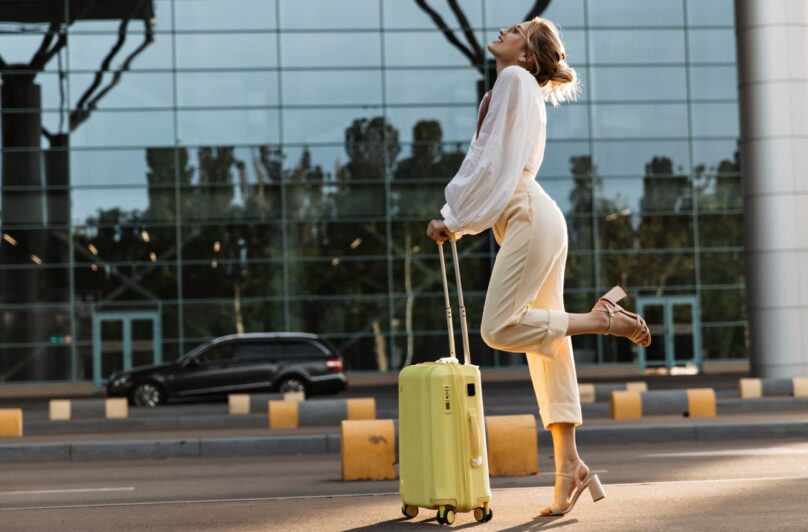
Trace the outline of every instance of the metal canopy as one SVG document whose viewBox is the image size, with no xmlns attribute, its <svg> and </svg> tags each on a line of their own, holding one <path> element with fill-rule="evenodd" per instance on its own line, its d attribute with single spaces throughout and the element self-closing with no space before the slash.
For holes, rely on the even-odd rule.
<svg viewBox="0 0 808 532">
<path fill-rule="evenodd" d="M 148 20 L 154 17 L 153 0 L 27 0 L 26 1 L 0 2 L 0 20 L 6 22 L 35 23 L 44 23 L 59 24 L 65 22 L 71 23 L 78 20 L 105 20 L 138 19 Z"/>
</svg>

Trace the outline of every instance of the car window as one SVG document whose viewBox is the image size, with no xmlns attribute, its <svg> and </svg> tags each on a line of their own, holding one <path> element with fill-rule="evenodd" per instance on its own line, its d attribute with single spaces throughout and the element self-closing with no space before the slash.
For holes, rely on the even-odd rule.
<svg viewBox="0 0 808 532">
<path fill-rule="evenodd" d="M 274 346 L 274 349 L 280 358 L 321 358 L 325 355 L 320 347 L 308 342 L 280 342 Z"/>
<path fill-rule="evenodd" d="M 198 357 L 198 361 L 203 364 L 207 364 L 223 362 L 232 359 L 233 354 L 232 350 L 232 346 L 228 344 L 216 345 L 205 351 Z"/>
<path fill-rule="evenodd" d="M 274 353 L 273 352 L 272 345 L 267 343 L 240 343 L 235 346 L 235 354 L 234 358 L 237 360 L 264 360 L 273 358 Z"/>
</svg>

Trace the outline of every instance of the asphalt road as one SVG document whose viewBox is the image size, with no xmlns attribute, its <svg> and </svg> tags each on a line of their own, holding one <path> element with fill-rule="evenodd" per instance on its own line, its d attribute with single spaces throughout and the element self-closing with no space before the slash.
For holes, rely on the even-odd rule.
<svg viewBox="0 0 808 532">
<path fill-rule="evenodd" d="M 417 518 L 406 522 L 399 513 L 398 481 L 342 483 L 338 454 L 290 457 L 167 460 L 161 461 L 24 464 L 4 464 L 0 473 L 0 531 L 83 530 L 381 530 L 438 527 L 432 511 L 422 510 Z M 585 493 L 572 513 L 558 518 L 537 518 L 538 508 L 551 501 L 553 480 L 551 448 L 540 449 L 540 474 L 528 477 L 492 479 L 494 520 L 479 526 L 468 513 L 459 515 L 453 528 L 478 527 L 485 530 L 541 530 L 561 527 L 565 530 L 765 530 L 775 528 L 779 531 L 808 530 L 808 442 L 790 441 L 688 443 L 581 447 L 582 458 L 600 475 L 608 496 L 596 504 Z"/>
</svg>

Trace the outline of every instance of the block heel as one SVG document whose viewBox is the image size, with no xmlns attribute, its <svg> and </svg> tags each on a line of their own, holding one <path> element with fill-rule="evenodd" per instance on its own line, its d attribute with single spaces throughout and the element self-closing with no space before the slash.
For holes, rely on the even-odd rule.
<svg viewBox="0 0 808 532">
<path fill-rule="evenodd" d="M 596 502 L 606 497 L 606 494 L 600 481 L 598 475 L 594 474 L 588 486 L 591 497 L 595 503 Z"/>
</svg>

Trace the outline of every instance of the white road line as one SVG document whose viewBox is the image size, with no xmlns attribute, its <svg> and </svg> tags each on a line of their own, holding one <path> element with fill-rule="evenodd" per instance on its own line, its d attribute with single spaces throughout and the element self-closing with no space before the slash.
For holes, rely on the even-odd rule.
<svg viewBox="0 0 808 532">
<path fill-rule="evenodd" d="M 38 490 L 14 491 L 0 491 L 0 496 L 34 495 L 49 494 L 89 493 L 102 492 L 111 492 L 134 491 L 136 487 L 110 487 L 106 488 L 86 488 L 64 489 Z"/>
<path fill-rule="evenodd" d="M 765 448 L 735 449 L 727 449 L 707 451 L 678 452 L 646 454 L 640 456 L 646 458 L 677 457 L 701 457 L 724 456 L 780 456 L 803 455 L 808 454 L 808 448 L 770 447 Z"/>
<path fill-rule="evenodd" d="M 237 498 L 223 499 L 178 500 L 106 503 L 70 505 L 37 506 L 10 508 L 0 508 L 0 512 L 60 509 L 75 509 L 138 506 L 180 505 L 222 503 L 261 502 L 342 498 L 398 496 L 399 492 L 383 492 L 381 493 L 364 493 L 271 497 Z M 689 480 L 656 481 L 623 483 L 603 483 L 610 487 L 659 485 L 670 484 L 699 483 L 736 482 L 769 481 L 798 480 L 808 481 L 808 476 L 787 476 L 781 477 L 727 478 L 723 479 Z M 522 487 L 496 488 L 492 490 L 497 492 L 518 491 L 532 489 L 553 489 L 553 486 L 530 486 Z"/>
</svg>

